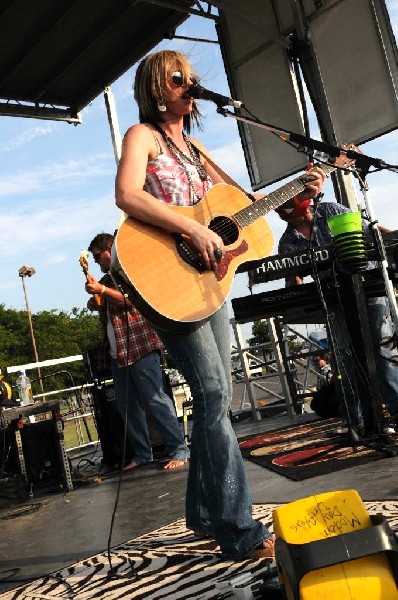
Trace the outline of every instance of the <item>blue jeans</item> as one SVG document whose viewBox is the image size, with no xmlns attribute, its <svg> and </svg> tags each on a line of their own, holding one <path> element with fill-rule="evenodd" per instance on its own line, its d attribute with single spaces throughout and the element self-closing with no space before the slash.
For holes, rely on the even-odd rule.
<svg viewBox="0 0 398 600">
<path fill-rule="evenodd" d="M 395 326 L 391 318 L 388 301 L 386 297 L 369 298 L 367 302 L 370 327 L 373 341 L 377 367 L 379 374 L 379 384 L 382 397 L 391 415 L 397 415 L 398 411 L 398 350 L 392 345 L 380 346 L 380 343 L 392 337 L 395 332 Z"/>
<path fill-rule="evenodd" d="M 126 401 L 127 403 L 127 438 L 135 449 L 134 459 L 143 464 L 151 462 L 153 458 L 152 450 L 145 413 L 145 408 L 151 413 L 153 420 L 166 448 L 168 454 L 172 459 L 183 460 L 189 458 L 189 451 L 184 441 L 183 432 L 179 424 L 171 398 L 163 391 L 163 383 L 159 352 L 155 351 L 144 356 L 133 364 L 126 367 L 118 368 L 116 359 L 112 359 L 112 371 L 117 405 L 124 422 L 126 415 Z"/>
<path fill-rule="evenodd" d="M 252 502 L 241 454 L 229 417 L 229 410 L 232 392 L 229 321 L 226 304 L 194 332 L 183 334 L 178 334 L 156 330 L 190 387 L 193 400 L 193 417 L 191 437 L 191 454 L 186 497 L 186 519 L 187 527 L 195 530 L 210 531 L 219 544 L 224 557 L 230 559 L 240 559 L 271 535 L 267 528 L 252 517 Z"/>
<path fill-rule="evenodd" d="M 395 331 L 395 327 L 391 319 L 387 297 L 376 297 L 367 300 L 368 318 L 378 374 L 378 380 L 381 396 L 391 415 L 395 416 L 398 412 L 398 353 L 396 348 L 380 346 L 380 342 L 391 337 Z M 335 309 L 333 315 L 335 326 L 336 341 L 341 359 L 341 370 L 343 387 L 351 420 L 354 426 L 363 424 L 357 387 L 355 381 L 355 368 L 351 350 L 351 346 L 342 311 Z"/>
<path fill-rule="evenodd" d="M 331 360 L 334 373 L 340 372 L 341 378 L 342 392 L 344 396 L 341 400 L 340 410 L 344 421 L 349 417 L 350 424 L 355 427 L 363 427 L 363 419 L 359 399 L 359 395 L 356 383 L 355 374 L 355 363 L 352 354 L 350 337 L 347 328 L 343 310 L 337 306 L 331 311 L 332 319 L 331 323 L 335 339 L 335 349 L 338 356 L 332 356 Z"/>
</svg>

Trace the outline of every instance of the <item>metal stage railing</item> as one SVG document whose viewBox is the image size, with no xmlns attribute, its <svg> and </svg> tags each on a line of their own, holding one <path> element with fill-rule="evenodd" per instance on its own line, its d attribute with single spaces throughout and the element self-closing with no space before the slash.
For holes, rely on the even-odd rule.
<svg viewBox="0 0 398 600">
<path fill-rule="evenodd" d="M 270 412 L 286 412 L 291 418 L 302 411 L 304 403 L 303 398 L 310 390 L 310 380 L 320 376 L 311 364 L 311 357 L 320 346 L 309 338 L 287 325 L 282 326 L 276 319 L 267 319 L 270 336 L 270 342 L 248 347 L 244 341 L 241 327 L 235 320 L 230 319 L 234 340 L 231 346 L 231 356 L 233 365 L 232 374 L 234 392 L 231 407 L 231 419 L 236 420 L 248 417 L 258 421 Z M 63 413 L 63 420 L 65 424 L 73 423 L 76 443 L 66 449 L 68 453 L 98 444 L 99 439 L 88 425 L 88 420 L 93 418 L 93 400 L 92 391 L 96 383 L 86 383 L 79 386 L 75 385 L 34 395 L 33 399 L 37 402 L 54 397 L 62 397 Z M 188 420 L 191 416 L 192 400 L 189 387 L 180 375 L 169 383 L 176 408 L 177 416 L 182 420 L 185 433 L 188 439 Z M 290 334 L 300 339 L 307 345 L 308 351 L 289 355 L 287 340 Z M 47 377 L 64 373 L 71 375 L 68 371 L 58 371 Z M 38 364 L 32 363 L 27 368 L 36 369 Z M 74 360 L 83 360 L 83 357 L 70 357 Z M 9 367 L 9 372 L 15 371 L 15 367 Z M 113 380 L 109 379 L 105 383 L 111 385 Z M 60 359 L 60 363 L 64 363 L 68 359 Z"/>
</svg>

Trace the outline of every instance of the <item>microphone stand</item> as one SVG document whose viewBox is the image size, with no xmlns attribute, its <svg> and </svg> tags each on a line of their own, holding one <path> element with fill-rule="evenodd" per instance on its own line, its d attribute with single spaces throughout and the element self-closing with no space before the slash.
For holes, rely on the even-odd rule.
<svg viewBox="0 0 398 600">
<path fill-rule="evenodd" d="M 383 237 L 377 225 L 378 222 L 375 216 L 369 194 L 369 188 L 366 179 L 366 173 L 360 168 L 358 169 L 354 169 L 354 173 L 359 182 L 360 187 L 363 197 L 367 215 L 370 221 L 370 226 L 374 240 L 376 252 L 376 257 L 380 267 L 382 274 L 392 319 L 395 326 L 395 335 L 397 335 L 398 329 L 398 308 L 393 286 L 388 274 L 388 262 Z"/>
<path fill-rule="evenodd" d="M 336 158 L 344 154 L 350 159 L 354 159 L 357 167 L 354 172 L 360 183 L 361 190 L 364 196 L 365 205 L 368 215 L 371 220 L 371 227 L 375 237 L 375 243 L 377 251 L 380 257 L 380 263 L 386 292 L 396 333 L 398 333 L 398 309 L 393 288 L 392 283 L 388 275 L 386 253 L 383 239 L 378 228 L 373 226 L 377 221 L 374 216 L 373 210 L 367 195 L 368 188 L 365 179 L 359 177 L 358 171 L 364 174 L 368 173 L 371 166 L 378 170 L 388 170 L 398 173 L 398 165 L 392 165 L 385 163 L 382 159 L 374 158 L 357 151 L 346 149 L 336 146 L 287 130 L 263 122 L 258 119 L 248 117 L 232 112 L 221 106 L 217 106 L 217 112 L 224 116 L 256 126 L 267 130 L 277 135 L 281 141 L 294 143 L 298 145 L 297 150 L 306 154 L 311 154 L 310 150 L 322 153 L 322 160 Z"/>
<path fill-rule="evenodd" d="M 320 152 L 324 162 L 345 154 L 349 159 L 355 159 L 356 167 L 355 172 L 360 171 L 365 174 L 372 165 L 377 171 L 385 169 L 398 173 L 398 166 L 385 163 L 382 159 L 374 158 L 353 150 L 349 150 L 328 144 L 263 122 L 258 119 L 247 117 L 228 111 L 225 107 L 218 105 L 217 110 L 221 115 L 265 129 L 277 135 L 281 141 L 297 144 L 297 150 L 306 154 L 316 154 L 312 151 Z M 398 331 L 398 314 L 397 305 L 391 281 L 388 276 L 385 246 L 379 229 L 373 226 L 377 223 L 374 217 L 373 211 L 368 197 L 366 193 L 367 189 L 366 183 L 360 179 L 368 215 L 371 220 L 370 225 L 375 237 L 375 245 L 379 254 L 386 293 L 395 326 L 396 335 Z M 365 442 L 365 445 L 378 449 L 390 456 L 396 455 L 388 440 L 384 440 L 381 432 L 377 431 L 381 439 L 381 446 Z M 348 441 L 355 451 L 357 439 L 353 431 L 346 402 L 344 402 L 348 419 L 349 430 Z M 345 401 L 344 392 L 343 397 Z"/>
<path fill-rule="evenodd" d="M 333 158 L 338 158 L 341 154 L 345 154 L 349 159 L 354 159 L 366 169 L 373 165 L 378 170 L 386 169 L 398 173 L 398 165 L 392 165 L 385 163 L 382 159 L 374 158 L 353 150 L 349 150 L 322 142 L 306 136 L 268 124 L 256 119 L 233 113 L 221 106 L 217 106 L 217 112 L 223 116 L 233 118 L 238 121 L 241 121 L 257 127 L 265 129 L 275 134 L 283 141 L 289 141 L 300 146 L 296 149 L 308 155 L 308 149 L 314 150 Z"/>
</svg>

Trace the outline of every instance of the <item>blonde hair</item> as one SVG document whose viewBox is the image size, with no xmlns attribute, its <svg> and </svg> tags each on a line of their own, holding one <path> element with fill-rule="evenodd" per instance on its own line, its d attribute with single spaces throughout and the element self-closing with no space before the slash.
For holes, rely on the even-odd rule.
<svg viewBox="0 0 398 600">
<path fill-rule="evenodd" d="M 137 69 L 134 85 L 134 97 L 137 103 L 139 110 L 139 121 L 142 123 L 150 123 L 155 126 L 162 121 L 161 115 L 157 105 L 162 103 L 163 91 L 169 88 L 167 77 L 172 70 L 181 72 L 183 80 L 183 85 L 187 85 L 192 72 L 191 66 L 187 58 L 181 52 L 170 50 L 163 50 L 146 56 L 140 63 Z M 184 129 L 189 133 L 194 123 L 200 128 L 201 124 L 200 122 L 201 116 L 195 101 L 192 112 L 188 115 L 184 115 Z"/>
</svg>

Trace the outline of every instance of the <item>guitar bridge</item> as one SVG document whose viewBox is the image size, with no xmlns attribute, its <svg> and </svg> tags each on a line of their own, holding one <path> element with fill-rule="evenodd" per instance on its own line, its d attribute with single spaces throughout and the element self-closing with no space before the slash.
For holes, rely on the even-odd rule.
<svg viewBox="0 0 398 600">
<path fill-rule="evenodd" d="M 187 239 L 180 234 L 172 234 L 175 240 L 177 253 L 185 262 L 194 268 L 200 273 L 203 273 L 206 269 L 205 265 L 198 254 L 194 249 Z"/>
</svg>

